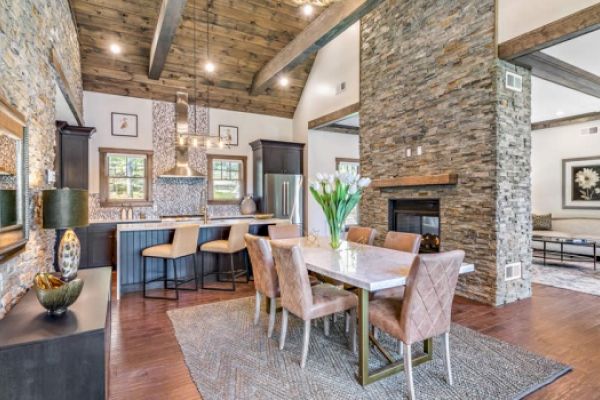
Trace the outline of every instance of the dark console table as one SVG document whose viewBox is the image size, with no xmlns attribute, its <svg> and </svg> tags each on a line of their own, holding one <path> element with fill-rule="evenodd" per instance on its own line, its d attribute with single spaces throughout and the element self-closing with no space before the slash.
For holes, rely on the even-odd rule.
<svg viewBox="0 0 600 400">
<path fill-rule="evenodd" d="M 110 334 L 110 308 L 111 268 L 96 268 L 80 271 L 78 276 L 86 282 L 79 298 L 62 317 L 50 317 L 39 303 L 33 290 L 29 291 L 6 316 L 0 323 L 0 399 L 41 399 L 45 400 L 58 399 L 104 399 L 108 397 L 108 349 Z"/>
</svg>

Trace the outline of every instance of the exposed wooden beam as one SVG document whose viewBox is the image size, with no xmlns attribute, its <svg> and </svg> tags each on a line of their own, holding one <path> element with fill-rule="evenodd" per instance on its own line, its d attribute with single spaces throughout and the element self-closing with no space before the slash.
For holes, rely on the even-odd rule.
<svg viewBox="0 0 600 400">
<path fill-rule="evenodd" d="M 336 122 L 360 111 L 360 102 L 355 103 L 332 112 L 315 119 L 308 122 L 308 129 L 317 129 L 321 128 L 325 126 Z"/>
<path fill-rule="evenodd" d="M 280 51 L 258 71 L 254 78 L 251 93 L 253 95 L 259 94 L 269 87 L 274 79 L 280 74 L 289 71 L 304 61 L 313 53 L 317 51 L 374 8 L 381 0 L 346 0 L 332 4 L 324 11 L 287 45 Z"/>
<path fill-rule="evenodd" d="M 177 29 L 180 23 L 183 11 L 187 0 L 163 0 L 162 3 L 150 51 L 150 56 L 149 71 L 148 75 L 150 79 L 158 80 L 162 72 L 172 43 Z"/>
<path fill-rule="evenodd" d="M 53 67 L 57 76 L 57 84 L 63 95 L 78 125 L 83 127 L 83 112 L 77 104 L 75 95 L 72 91 L 63 69 L 61 60 L 55 48 L 52 48 L 50 54 L 50 63 Z"/>
<path fill-rule="evenodd" d="M 536 52 L 518 58 L 514 60 L 517 63 L 531 68 L 533 75 L 543 79 L 557 84 L 592 96 L 600 98 L 600 77 L 594 74 L 572 65 L 558 59 L 542 52 Z"/>
<path fill-rule="evenodd" d="M 498 57 L 505 60 L 511 60 L 543 49 L 574 38 L 587 33 L 600 29 L 600 3 L 594 5 L 570 15 L 502 43 L 498 47 Z"/>
<path fill-rule="evenodd" d="M 581 114 L 555 119 L 549 120 L 532 123 L 531 128 L 532 130 L 536 130 L 552 128 L 566 126 L 581 123 L 593 121 L 600 120 L 600 112 L 593 112 L 589 113 Z"/>
</svg>

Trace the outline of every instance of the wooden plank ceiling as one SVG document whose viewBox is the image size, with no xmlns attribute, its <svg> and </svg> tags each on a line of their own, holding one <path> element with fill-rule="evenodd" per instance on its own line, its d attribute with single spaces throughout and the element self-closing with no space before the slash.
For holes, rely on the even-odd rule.
<svg viewBox="0 0 600 400">
<path fill-rule="evenodd" d="M 194 76 L 194 6 L 196 4 L 198 77 L 197 87 L 198 104 L 207 104 L 207 84 L 210 88 L 210 107 L 292 118 L 314 59 L 314 55 L 288 73 L 289 86 L 285 88 L 274 85 L 263 94 L 253 96 L 249 94 L 255 74 L 317 16 L 321 9 L 317 9 L 311 18 L 304 17 L 292 0 L 212 0 L 209 34 L 211 61 L 216 64 L 217 70 L 206 77 L 203 67 L 206 60 L 206 0 L 188 0 L 181 23 L 176 33 L 159 80 L 150 80 L 148 76 L 150 50 L 162 0 L 70 0 L 77 21 L 81 52 L 84 90 L 175 102 L 175 91 L 186 90 L 193 98 Z M 119 44 L 123 51 L 115 56 L 108 49 L 113 42 Z"/>
</svg>

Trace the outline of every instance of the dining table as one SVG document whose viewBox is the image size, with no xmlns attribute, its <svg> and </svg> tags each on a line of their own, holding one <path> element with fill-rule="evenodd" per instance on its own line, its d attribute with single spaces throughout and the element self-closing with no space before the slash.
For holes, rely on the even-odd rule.
<svg viewBox="0 0 600 400">
<path fill-rule="evenodd" d="M 417 255 L 412 253 L 346 241 L 342 241 L 341 247 L 335 249 L 331 248 L 328 237 L 303 237 L 277 241 L 285 243 L 299 245 L 308 270 L 346 285 L 356 288 L 358 295 L 358 367 L 357 380 L 363 387 L 382 379 L 399 373 L 404 370 L 403 359 L 396 360 L 382 346 L 369 329 L 369 301 L 370 293 L 385 289 L 400 287 L 406 285 L 410 266 Z M 418 365 L 431 360 L 433 352 L 433 339 L 427 339 L 423 345 L 423 355 L 413 358 L 413 366 Z M 384 357 L 388 363 L 374 370 L 369 370 L 369 359 L 372 344 Z M 465 262 L 461 265 L 460 274 L 470 273 L 476 270 L 474 264 Z"/>
</svg>

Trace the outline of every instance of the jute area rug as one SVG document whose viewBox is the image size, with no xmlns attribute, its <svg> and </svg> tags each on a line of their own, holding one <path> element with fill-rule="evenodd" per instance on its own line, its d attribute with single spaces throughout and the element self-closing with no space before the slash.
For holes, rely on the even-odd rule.
<svg viewBox="0 0 600 400">
<path fill-rule="evenodd" d="M 403 373 L 364 387 L 355 380 L 358 358 L 349 349 L 341 316 L 333 326 L 330 336 L 324 336 L 322 323 L 312 329 L 307 365 L 304 370 L 299 367 L 302 336 L 301 320 L 291 316 L 285 350 L 279 351 L 278 344 L 280 317 L 279 312 L 273 339 L 266 338 L 267 322 L 266 314 L 262 312 L 260 324 L 253 326 L 253 297 L 234 300 L 168 311 L 187 365 L 201 395 L 205 399 L 404 399 L 405 381 Z M 413 369 L 416 394 L 417 399 L 519 399 L 553 381 L 570 370 L 568 366 L 454 324 L 451 330 L 451 359 L 454 377 L 454 386 L 446 384 L 441 340 L 434 341 L 434 359 Z M 395 341 L 383 334 L 381 339 L 386 349 L 395 350 Z M 376 350 L 371 350 L 372 366 L 383 363 Z"/>
</svg>

